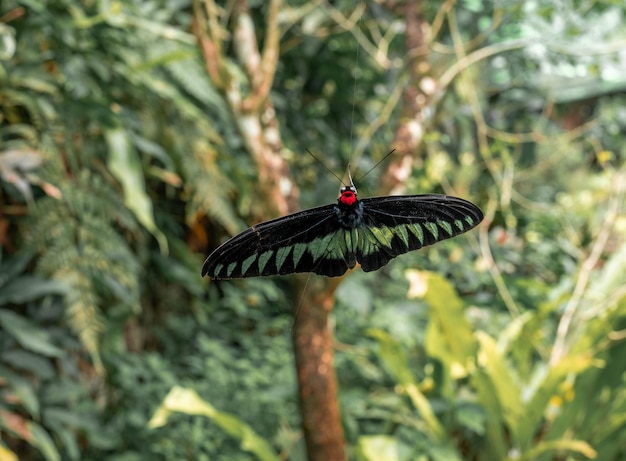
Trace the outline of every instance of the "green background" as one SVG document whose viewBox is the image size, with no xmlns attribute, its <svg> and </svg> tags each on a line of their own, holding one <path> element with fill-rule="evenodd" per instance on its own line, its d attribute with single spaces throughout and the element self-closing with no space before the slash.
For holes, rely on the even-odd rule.
<svg viewBox="0 0 626 461">
<path fill-rule="evenodd" d="M 209 75 L 192 29 L 193 5 L 187 1 L 4 0 L 0 6 L 0 460 L 305 459 L 290 336 L 302 296 L 285 277 L 212 282 L 199 276 L 203 258 L 221 242 L 259 220 L 277 216 L 259 196 L 259 172 L 241 128 L 241 118 Z M 622 2 L 553 2 L 420 2 L 430 34 L 426 52 L 437 91 L 423 108 L 423 137 L 403 185 L 405 193 L 450 193 L 474 201 L 486 212 L 485 224 L 464 236 L 395 259 L 377 273 L 352 272 L 339 283 L 332 315 L 340 405 L 349 458 L 367 460 L 617 460 L 626 458 L 626 212 L 626 143 L 626 8 Z M 413 82 L 406 65 L 405 19 L 393 2 L 326 2 L 284 1 L 281 7 L 280 53 L 269 97 L 275 110 L 282 155 L 297 188 L 300 209 L 334 202 L 339 183 L 305 151 L 309 149 L 339 176 L 350 161 L 356 179 L 392 149 L 397 128 L 403 121 L 402 90 Z M 248 78 L 237 53 L 229 12 L 233 2 L 218 2 L 227 77 L 244 96 L 249 90 Z M 356 185 L 361 197 L 376 195 L 386 168 L 385 162 Z M 266 2 L 248 2 L 260 47 L 266 36 Z"/>
</svg>

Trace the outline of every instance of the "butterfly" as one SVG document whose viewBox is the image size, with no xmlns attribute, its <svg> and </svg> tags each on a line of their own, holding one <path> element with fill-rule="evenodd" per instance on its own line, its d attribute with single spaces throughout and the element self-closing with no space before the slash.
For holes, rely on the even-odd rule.
<svg viewBox="0 0 626 461">
<path fill-rule="evenodd" d="M 341 187 L 337 203 L 313 208 L 254 225 L 222 244 L 205 259 L 202 269 L 202 276 L 208 275 L 213 279 L 226 279 L 310 272 L 330 277 L 341 276 L 358 263 L 365 272 L 377 270 L 399 255 L 457 236 L 477 226 L 484 218 L 483 212 L 473 203 L 457 197 L 435 194 L 373 197 L 358 200 L 356 189 L 350 176 L 350 184 Z"/>
</svg>

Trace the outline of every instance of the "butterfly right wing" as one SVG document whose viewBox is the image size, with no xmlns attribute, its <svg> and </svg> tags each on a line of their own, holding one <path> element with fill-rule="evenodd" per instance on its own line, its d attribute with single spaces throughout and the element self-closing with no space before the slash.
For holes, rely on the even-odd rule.
<svg viewBox="0 0 626 461">
<path fill-rule="evenodd" d="M 314 272 L 318 274 L 332 277 L 341 275 L 356 264 L 355 249 L 351 245 L 351 240 L 343 235 L 347 232 L 339 225 L 336 205 L 326 205 L 257 224 L 240 233 L 224 243 L 208 256 L 203 265 L 202 275 L 208 275 L 213 279 L 226 279 L 287 274 L 299 272 Z"/>
<path fill-rule="evenodd" d="M 471 229 L 478 225 L 484 217 L 483 213 L 475 204 L 457 197 L 433 194 L 365 198 L 361 201 L 364 207 L 363 224 L 360 228 L 360 237 L 357 257 L 363 270 L 367 272 L 375 270 L 385 265 L 396 256 L 454 237 Z"/>
</svg>

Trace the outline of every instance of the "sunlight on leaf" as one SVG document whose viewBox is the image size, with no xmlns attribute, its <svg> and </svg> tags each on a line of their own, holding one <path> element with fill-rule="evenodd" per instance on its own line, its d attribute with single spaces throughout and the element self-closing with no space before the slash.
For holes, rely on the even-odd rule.
<svg viewBox="0 0 626 461">
<path fill-rule="evenodd" d="M 13 452 L 8 449 L 0 442 L 0 460 L 7 461 L 18 461 L 17 455 Z"/>
<path fill-rule="evenodd" d="M 567 451 L 577 453 L 579 453 L 588 458 L 594 458 L 597 456 L 597 452 L 586 442 L 579 440 L 557 440 L 553 441 L 548 441 L 542 442 L 524 454 L 524 456 L 520 458 L 520 461 L 531 461 L 537 459 L 542 454 L 552 451 Z"/>
<path fill-rule="evenodd" d="M 363 436 L 358 439 L 358 448 L 362 456 L 369 461 L 402 461 L 412 459 L 412 451 L 410 447 L 394 437 L 385 435 L 378 435 L 374 436 Z"/>
</svg>

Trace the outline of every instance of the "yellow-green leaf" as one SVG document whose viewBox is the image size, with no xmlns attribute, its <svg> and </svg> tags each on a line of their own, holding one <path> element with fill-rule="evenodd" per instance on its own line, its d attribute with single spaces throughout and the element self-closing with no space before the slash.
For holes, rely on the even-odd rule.
<svg viewBox="0 0 626 461">
<path fill-rule="evenodd" d="M 253 431 L 251 427 L 233 415 L 221 412 L 205 401 L 192 389 L 175 386 L 170 391 L 151 419 L 148 424 L 150 428 L 157 428 L 166 424 L 169 417 L 172 413 L 177 412 L 193 415 L 200 415 L 208 417 L 217 425 L 230 435 L 240 440 L 242 449 L 253 454 L 262 461 L 280 461 L 268 442 Z"/>
<path fill-rule="evenodd" d="M 460 378 L 466 376 L 474 361 L 477 348 L 477 343 L 472 331 L 471 326 L 465 316 L 463 303 L 456 293 L 452 285 L 439 274 L 422 271 L 409 270 L 407 276 L 412 284 L 421 287 L 420 291 L 412 285 L 410 292 L 415 296 L 422 295 L 430 308 L 430 322 L 427 329 L 425 341 L 425 347 L 430 355 L 439 359 L 446 365 L 454 378 Z"/>
</svg>

